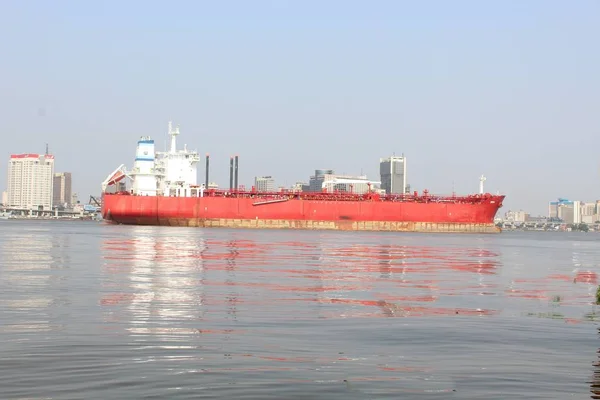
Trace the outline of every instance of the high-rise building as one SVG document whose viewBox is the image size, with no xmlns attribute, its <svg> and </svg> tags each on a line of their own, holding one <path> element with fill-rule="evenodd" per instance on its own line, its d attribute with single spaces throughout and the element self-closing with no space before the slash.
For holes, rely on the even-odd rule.
<svg viewBox="0 0 600 400">
<path fill-rule="evenodd" d="M 317 169 L 315 171 L 315 175 L 311 176 L 309 180 L 309 185 L 306 191 L 315 192 L 322 192 L 323 182 L 328 178 L 326 177 L 335 174 L 334 170 L 329 170 Z"/>
<path fill-rule="evenodd" d="M 72 187 L 72 178 L 70 172 L 65 172 L 61 173 L 55 173 L 53 183 L 53 206 L 59 206 L 68 207 L 71 205 Z"/>
<path fill-rule="evenodd" d="M 573 220 L 572 210 L 574 207 L 574 202 L 563 198 L 559 198 L 558 201 L 553 201 L 549 203 L 549 212 L 548 217 L 552 219 L 558 219 L 563 220 L 567 219 Z"/>
<path fill-rule="evenodd" d="M 396 156 L 385 158 L 380 158 L 380 165 L 381 189 L 385 190 L 386 194 L 401 194 L 405 193 L 407 189 L 406 168 L 406 158 L 403 156 L 400 157 Z"/>
<path fill-rule="evenodd" d="M 581 201 L 573 201 L 573 219 L 572 223 L 577 224 L 581 223 L 581 215 L 582 217 L 581 208 Z"/>
<path fill-rule="evenodd" d="M 264 176 L 260 177 L 255 177 L 255 190 L 259 192 L 274 192 L 275 190 L 275 182 L 272 176 Z"/>
<path fill-rule="evenodd" d="M 597 207 L 597 203 L 595 202 L 586 202 L 584 203 L 582 202 L 580 207 L 581 211 L 581 221 L 582 223 L 591 224 L 595 222 L 596 221 Z"/>
<path fill-rule="evenodd" d="M 582 222 L 582 205 L 581 201 L 571 201 L 563 198 L 559 198 L 558 201 L 550 202 L 549 205 L 549 218 L 562 220 L 564 223 L 571 224 L 578 224 Z"/>
<path fill-rule="evenodd" d="M 8 201 L 8 193 L 7 191 L 3 191 L 2 194 L 2 205 L 7 205 Z"/>
<path fill-rule="evenodd" d="M 52 210 L 53 192 L 54 156 L 47 154 L 17 154 L 11 155 L 8 168 L 8 205 L 14 207 L 33 209 Z"/>
</svg>

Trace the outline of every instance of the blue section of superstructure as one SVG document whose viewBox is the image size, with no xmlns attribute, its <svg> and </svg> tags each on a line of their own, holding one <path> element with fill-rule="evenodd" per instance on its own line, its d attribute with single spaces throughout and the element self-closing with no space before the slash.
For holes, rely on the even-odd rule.
<svg viewBox="0 0 600 400">
<path fill-rule="evenodd" d="M 155 161 L 154 146 L 154 140 L 150 139 L 143 139 L 138 141 L 138 146 L 137 144 L 138 150 L 136 156 L 135 161 Z"/>
</svg>

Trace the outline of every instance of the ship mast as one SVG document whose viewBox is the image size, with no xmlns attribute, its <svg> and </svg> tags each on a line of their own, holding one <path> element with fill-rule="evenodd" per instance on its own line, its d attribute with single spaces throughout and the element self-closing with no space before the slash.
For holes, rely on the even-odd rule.
<svg viewBox="0 0 600 400">
<path fill-rule="evenodd" d="M 484 183 L 486 179 L 487 178 L 483 175 L 481 175 L 480 180 L 479 190 L 480 194 L 483 194 L 484 192 Z"/>
<path fill-rule="evenodd" d="M 176 154 L 176 136 L 179 135 L 179 126 L 174 129 L 172 127 L 172 123 L 170 120 L 168 125 L 169 135 L 171 136 L 170 149 L 170 153 L 174 154 L 175 152 Z"/>
</svg>

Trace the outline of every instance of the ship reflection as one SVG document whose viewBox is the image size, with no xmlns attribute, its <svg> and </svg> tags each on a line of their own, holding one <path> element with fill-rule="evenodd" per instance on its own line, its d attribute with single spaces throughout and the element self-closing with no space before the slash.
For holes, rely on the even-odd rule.
<svg viewBox="0 0 600 400">
<path fill-rule="evenodd" d="M 129 240 L 106 240 L 102 246 L 104 262 L 104 280 L 103 285 L 109 293 L 102 297 L 101 304 L 106 307 L 106 319 L 115 322 L 129 321 L 128 331 L 134 334 L 146 334 L 177 335 L 178 328 L 172 327 L 172 321 L 202 320 L 204 297 L 201 283 L 204 271 L 202 254 L 207 248 L 204 238 L 199 235 L 200 231 L 195 231 L 193 236 L 184 232 L 179 234 L 154 227 L 135 226 L 131 228 Z"/>
<path fill-rule="evenodd" d="M 278 270 L 283 273 L 277 280 L 274 276 L 265 285 L 271 287 L 273 291 L 284 291 L 288 294 L 284 301 L 315 301 L 321 306 L 316 311 L 321 318 L 356 317 L 450 315 L 480 315 L 496 313 L 483 307 L 470 308 L 449 305 L 457 301 L 448 301 L 453 297 L 466 297 L 498 294 L 498 283 L 494 277 L 501 266 L 498 253 L 485 248 L 456 248 L 440 246 L 418 246 L 394 243 L 395 237 L 380 235 L 370 243 L 359 239 L 356 243 L 340 241 L 340 236 L 324 234 L 318 236 L 317 240 L 272 243 L 273 251 L 268 262 L 273 263 L 278 261 L 280 265 L 288 259 L 277 258 L 277 253 L 293 245 L 296 253 L 305 253 L 294 269 L 284 268 Z"/>
<path fill-rule="evenodd" d="M 379 309 L 380 315 L 391 317 L 410 316 L 468 314 L 479 315 L 493 313 L 494 311 L 477 308 L 471 309 L 467 307 L 444 307 L 450 297 L 496 294 L 498 284 L 488 277 L 496 275 L 501 265 L 498 254 L 485 248 L 479 249 L 405 245 L 395 244 L 387 237 L 383 236 L 374 244 L 356 244 L 341 246 L 320 246 L 324 253 L 322 257 L 322 280 L 335 281 L 339 287 L 344 282 L 358 282 L 361 289 L 349 287 L 344 293 L 324 291 L 319 301 L 339 305 L 346 304 L 350 307 L 345 309 L 340 314 L 369 317 L 377 316 L 377 312 L 367 309 L 357 310 L 356 305 L 362 305 L 374 310 Z M 325 287 L 333 286 L 327 283 Z M 439 307 L 432 306 L 439 303 Z"/>
<path fill-rule="evenodd" d="M 237 309 L 238 297 L 235 288 L 236 277 L 235 273 L 236 267 L 236 259 L 239 254 L 236 240 L 232 240 L 227 243 L 227 249 L 228 253 L 226 257 L 226 268 L 227 276 L 225 281 L 229 289 L 226 295 L 226 302 L 228 306 L 227 314 L 231 316 L 233 320 L 236 320 L 237 314 Z"/>
<path fill-rule="evenodd" d="M 476 248 L 416 245 L 412 242 L 399 243 L 395 236 L 373 236 L 365 237 L 324 233 L 289 232 L 283 233 L 246 231 L 176 230 L 153 227 L 131 227 L 129 240 L 106 240 L 103 245 L 105 295 L 101 302 L 106 308 L 106 318 L 114 322 L 129 321 L 129 332 L 143 334 L 168 329 L 174 333 L 174 326 L 189 321 L 186 325 L 203 331 L 207 325 L 219 325 L 218 330 L 226 331 L 242 317 L 257 321 L 263 318 L 286 319 L 293 315 L 293 319 L 465 315 L 483 315 L 496 313 L 484 300 L 478 301 L 478 296 L 499 295 L 497 273 L 501 266 L 499 254 L 483 246 Z"/>
</svg>

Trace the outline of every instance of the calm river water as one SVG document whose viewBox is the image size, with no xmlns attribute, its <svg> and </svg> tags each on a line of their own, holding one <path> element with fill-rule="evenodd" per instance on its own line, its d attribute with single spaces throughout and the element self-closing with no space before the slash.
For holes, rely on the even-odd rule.
<svg viewBox="0 0 600 400">
<path fill-rule="evenodd" d="M 600 235 L 580 233 L 507 232 L 497 235 L 410 234 L 240 230 L 117 226 L 93 222 L 35 222 L 0 220 L 0 398 L 14 399 L 129 398 L 317 399 L 535 399 L 600 398 L 600 382 L 598 321 L 600 308 L 593 304 L 597 284 L 595 274 L 600 272 Z"/>
</svg>

